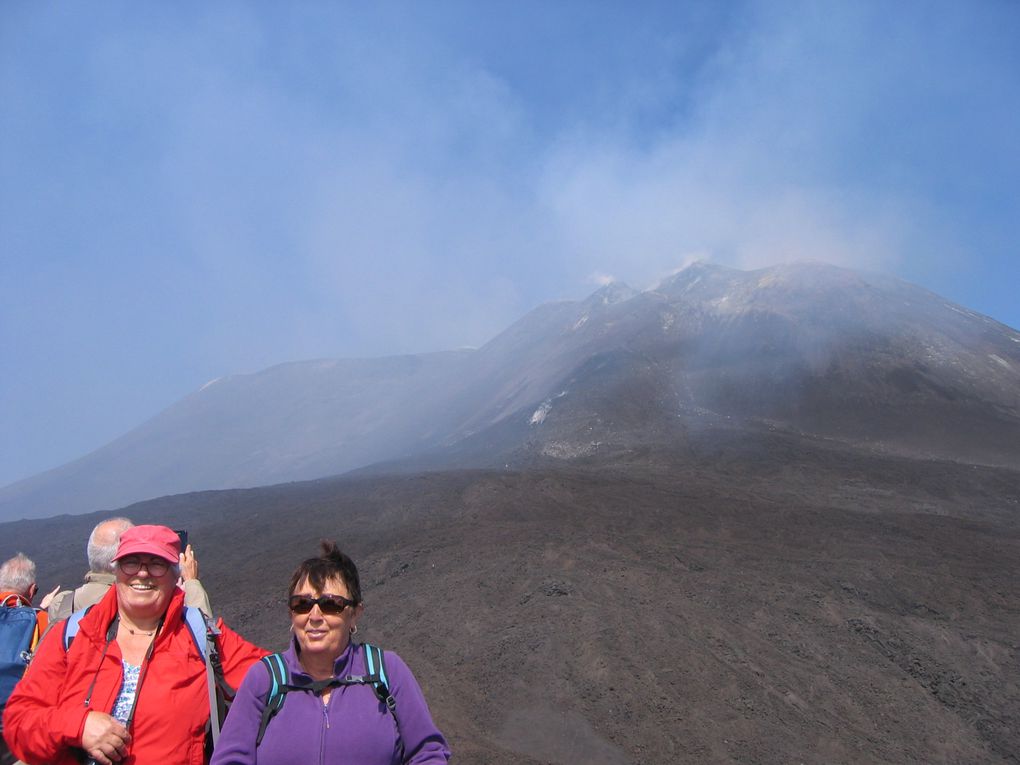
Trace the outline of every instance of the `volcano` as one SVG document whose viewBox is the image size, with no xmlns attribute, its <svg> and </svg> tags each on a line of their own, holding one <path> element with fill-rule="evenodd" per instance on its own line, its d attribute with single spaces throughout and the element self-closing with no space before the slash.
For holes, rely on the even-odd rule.
<svg viewBox="0 0 1020 765">
<path fill-rule="evenodd" d="M 195 490 L 249 487 L 335 475 L 354 470 L 442 469 L 534 464 L 536 460 L 574 460 L 629 452 L 650 446 L 677 448 L 720 426 L 758 432 L 781 430 L 891 454 L 1020 468 L 1020 333 L 903 281 L 809 262 L 747 272 L 696 262 L 647 292 L 612 283 L 582 301 L 564 301 L 540 306 L 479 349 L 375 359 L 302 361 L 213 381 L 119 439 L 71 463 L 0 490 L 0 519 L 115 508 L 147 498 Z"/>
<path fill-rule="evenodd" d="M 478 350 L 384 359 L 304 362 L 216 381 L 92 456 L 3 491 L 7 515 L 109 507 L 136 520 L 189 529 L 215 609 L 248 638 L 277 650 L 288 642 L 285 592 L 291 571 L 326 538 L 336 540 L 359 564 L 367 606 L 358 636 L 399 652 L 414 670 L 459 762 L 498 765 L 850 762 L 927 763 L 1019 763 L 1020 751 L 1020 333 L 923 290 L 889 278 L 809 263 L 746 272 L 695 263 L 648 292 L 613 284 L 580 301 L 542 305 Z M 42 591 L 81 579 L 86 535 L 105 512 L 3 523 L 4 546 L 36 559 Z M 120 507 L 157 492 L 175 494 Z"/>
</svg>

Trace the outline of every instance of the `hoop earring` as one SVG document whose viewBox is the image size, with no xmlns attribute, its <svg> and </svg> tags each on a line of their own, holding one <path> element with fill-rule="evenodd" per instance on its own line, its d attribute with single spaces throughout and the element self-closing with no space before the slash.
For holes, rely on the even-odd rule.
<svg viewBox="0 0 1020 765">
<path fill-rule="evenodd" d="M 358 629 L 357 625 L 354 625 L 354 626 L 350 628 L 350 634 L 352 634 L 352 635 L 357 633 Z"/>
</svg>

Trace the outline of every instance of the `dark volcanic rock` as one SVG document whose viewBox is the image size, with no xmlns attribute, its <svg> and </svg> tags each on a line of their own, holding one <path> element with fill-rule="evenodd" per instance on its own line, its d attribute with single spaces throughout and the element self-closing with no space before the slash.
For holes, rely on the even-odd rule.
<svg viewBox="0 0 1020 765">
<path fill-rule="evenodd" d="M 420 678 L 435 715 L 462 763 L 555 763 L 792 762 L 1015 763 L 1020 749 L 1020 576 L 1020 475 L 1010 470 L 864 453 L 827 440 L 725 429 L 701 431 L 683 450 L 585 458 L 566 468 L 558 461 L 528 469 L 335 479 L 267 488 L 181 495 L 127 508 L 133 519 L 189 527 L 214 603 L 232 625 L 268 647 L 281 648 L 288 637 L 284 595 L 290 571 L 325 537 L 338 539 L 360 565 L 367 602 L 363 636 L 400 652 Z M 96 516 L 4 524 L 4 543 L 39 560 L 42 589 L 79 579 L 85 538 Z"/>
</svg>

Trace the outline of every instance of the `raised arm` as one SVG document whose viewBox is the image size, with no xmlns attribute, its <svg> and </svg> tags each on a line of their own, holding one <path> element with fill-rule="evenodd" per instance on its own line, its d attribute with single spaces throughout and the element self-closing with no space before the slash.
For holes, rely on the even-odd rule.
<svg viewBox="0 0 1020 765">
<path fill-rule="evenodd" d="M 211 618 L 213 614 L 210 599 L 199 578 L 199 563 L 190 543 L 179 556 L 181 575 L 181 585 L 185 593 L 185 605 L 198 608 Z"/>
</svg>

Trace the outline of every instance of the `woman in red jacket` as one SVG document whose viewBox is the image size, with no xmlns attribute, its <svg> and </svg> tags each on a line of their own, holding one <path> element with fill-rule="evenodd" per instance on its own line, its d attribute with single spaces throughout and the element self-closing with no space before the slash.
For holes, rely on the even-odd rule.
<svg viewBox="0 0 1020 765">
<path fill-rule="evenodd" d="M 210 717 L 206 664 L 183 617 L 184 595 L 177 585 L 178 535 L 167 527 L 142 525 L 123 532 L 116 556 L 116 586 L 81 618 L 77 635 L 65 653 L 60 624 L 45 638 L 24 677 L 10 698 L 3 715 L 3 732 L 12 751 L 26 763 L 77 764 L 90 758 L 102 765 L 162 764 L 199 765 L 206 761 L 205 732 Z M 217 642 L 227 682 L 236 688 L 250 665 L 266 653 L 221 624 Z"/>
</svg>

